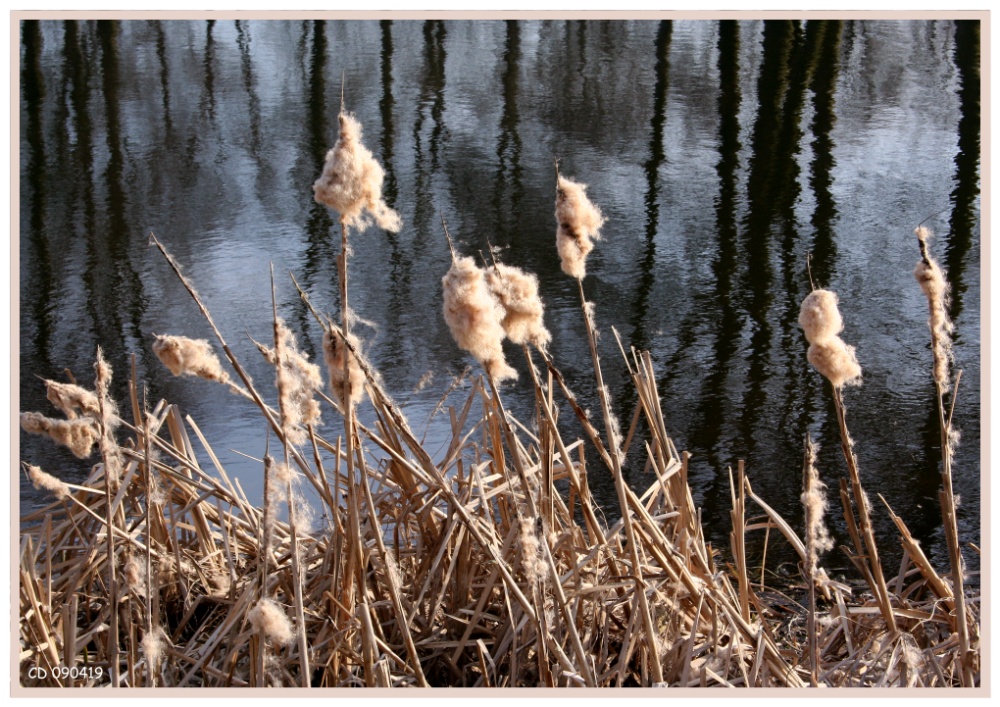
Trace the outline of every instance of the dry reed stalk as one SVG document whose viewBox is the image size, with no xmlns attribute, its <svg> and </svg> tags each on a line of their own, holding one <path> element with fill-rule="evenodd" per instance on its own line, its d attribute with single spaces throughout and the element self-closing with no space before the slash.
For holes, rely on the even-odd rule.
<svg viewBox="0 0 1000 707">
<path fill-rule="evenodd" d="M 846 425 L 846 411 L 842 394 L 844 385 L 859 384 L 862 371 L 856 360 L 854 347 L 845 344 L 838 335 L 843 326 L 835 293 L 825 290 L 814 290 L 803 300 L 798 321 L 810 343 L 808 359 L 831 383 L 841 439 L 841 447 L 847 464 L 853 497 L 858 509 L 858 518 L 871 579 L 871 587 L 891 636 L 899 635 L 889 594 L 880 563 L 871 521 L 869 504 L 861 484 L 853 443 Z"/>
<path fill-rule="evenodd" d="M 951 337 L 954 326 L 946 313 L 950 286 L 940 267 L 929 251 L 930 232 L 926 227 L 918 226 L 916 230 L 921 256 L 914 270 L 914 275 L 927 300 L 930 313 L 928 323 L 931 334 L 931 346 L 933 354 L 933 376 L 935 384 L 942 453 L 942 489 L 940 493 L 945 534 L 948 546 L 961 652 L 961 673 L 963 687 L 974 686 L 974 681 L 964 586 L 965 565 L 961 552 L 957 524 L 957 504 L 953 489 L 952 474 L 952 462 L 957 435 L 953 429 L 952 422 L 960 371 L 951 390 L 951 413 L 946 415 L 944 397 L 950 382 L 950 366 L 953 360 Z"/>
<path fill-rule="evenodd" d="M 646 596 L 638 544 L 629 507 L 628 498 L 621 468 L 620 442 L 617 421 L 611 411 L 607 388 L 604 384 L 596 343 L 596 329 L 593 319 L 592 309 L 588 307 L 583 288 L 582 279 L 578 278 L 578 283 L 585 324 L 602 411 L 604 417 L 608 448 L 611 452 L 613 478 L 621 510 L 632 566 L 632 573 L 635 583 L 635 592 L 644 627 L 654 683 L 663 682 L 663 673 L 652 620 Z"/>
<path fill-rule="evenodd" d="M 750 622 L 750 593 L 745 554 L 745 499 L 744 466 L 743 460 L 738 460 L 737 480 L 734 484 L 731 468 L 730 471 L 731 505 L 732 503 L 730 540 L 736 564 L 736 573 L 739 590 L 739 603 L 742 616 L 745 622 Z"/>
<path fill-rule="evenodd" d="M 817 447 L 807 434 L 803 465 L 803 491 L 801 499 L 805 512 L 806 560 L 804 564 L 805 577 L 808 584 L 809 610 L 807 621 L 807 628 L 810 662 L 810 679 L 813 687 L 818 687 L 818 667 L 819 663 L 816 618 L 816 586 L 819 571 L 818 562 L 819 554 L 833 548 L 833 542 L 828 533 L 823 520 L 827 507 L 825 492 L 825 486 L 820 479 L 816 466 Z"/>
</svg>

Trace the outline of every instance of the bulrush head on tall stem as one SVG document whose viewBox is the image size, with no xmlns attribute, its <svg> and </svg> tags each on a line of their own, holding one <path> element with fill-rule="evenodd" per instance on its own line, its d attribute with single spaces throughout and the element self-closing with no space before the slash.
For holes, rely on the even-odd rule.
<svg viewBox="0 0 1000 707">
<path fill-rule="evenodd" d="M 323 172 L 313 185 L 315 200 L 338 211 L 345 227 L 363 230 L 373 221 L 381 228 L 391 232 L 398 232 L 402 226 L 399 214 L 387 206 L 382 197 L 383 169 L 371 153 L 362 143 L 362 125 L 357 119 L 341 110 L 338 116 L 339 126 L 338 140 L 326 156 Z"/>
<path fill-rule="evenodd" d="M 929 326 L 931 333 L 934 362 L 934 379 L 945 390 L 949 384 L 949 370 L 952 359 L 951 334 L 954 328 L 947 312 L 949 285 L 938 263 L 930 255 L 927 242 L 931 236 L 930 231 L 925 226 L 919 226 L 915 231 L 920 245 L 921 259 L 915 267 L 914 275 L 928 301 L 930 311 Z"/>
<path fill-rule="evenodd" d="M 543 319 L 544 307 L 538 293 L 538 279 L 536 275 L 525 272 L 519 268 L 495 262 L 486 272 L 486 280 L 490 291 L 497 299 L 505 311 L 501 323 L 508 338 L 517 345 L 532 344 L 542 351 L 552 339 L 550 332 L 545 328 Z"/>
<path fill-rule="evenodd" d="M 599 231 L 605 221 L 600 209 L 589 200 L 586 194 L 587 185 L 570 180 L 559 174 L 557 164 L 557 189 L 555 214 L 557 223 L 557 246 L 563 272 L 578 279 L 583 279 L 586 274 L 586 258 L 593 249 L 593 240 L 601 239 Z"/>
<path fill-rule="evenodd" d="M 473 355 L 495 382 L 517 378 L 517 372 L 506 363 L 502 347 L 505 332 L 501 322 L 504 317 L 504 309 L 487 284 L 485 273 L 476 264 L 473 258 L 453 255 L 452 265 L 442 280 L 445 319 L 458 346 Z"/>
<path fill-rule="evenodd" d="M 364 397 L 366 378 L 356 359 L 350 352 L 344 342 L 344 335 L 328 326 L 324 333 L 322 345 L 330 379 L 330 388 L 338 402 L 343 403 L 347 397 L 347 385 L 349 382 L 351 406 L 356 406 Z M 360 350 L 360 342 L 356 336 L 348 333 L 347 337 L 350 344 L 356 350 Z M 347 360 L 345 367 L 345 356 Z"/>
<path fill-rule="evenodd" d="M 807 353 L 808 361 L 838 389 L 846 385 L 860 385 L 862 371 L 857 361 L 854 347 L 846 344 L 839 336 L 843 328 L 843 321 L 838 309 L 838 299 L 836 293 L 822 289 L 812 291 L 803 301 L 800 311 L 799 322 L 810 345 Z"/>
</svg>

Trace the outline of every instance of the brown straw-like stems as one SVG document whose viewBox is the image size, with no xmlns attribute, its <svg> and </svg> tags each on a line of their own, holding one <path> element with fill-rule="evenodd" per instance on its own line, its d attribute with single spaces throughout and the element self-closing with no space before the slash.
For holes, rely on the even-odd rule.
<svg viewBox="0 0 1000 707">
<path fill-rule="evenodd" d="M 577 279 L 583 314 L 605 426 L 608 447 L 612 465 L 613 478 L 622 514 L 626 537 L 628 542 L 636 595 L 650 654 L 650 665 L 653 683 L 663 683 L 663 675 L 656 637 L 646 593 L 646 587 L 643 577 L 639 547 L 633 523 L 621 467 L 620 441 L 618 437 L 618 425 L 613 420 L 607 388 L 605 387 L 597 348 L 592 315 L 589 310 L 583 287 L 582 279 Z"/>
<path fill-rule="evenodd" d="M 961 653 L 961 677 L 964 688 L 974 686 L 974 679 L 964 584 L 964 567 L 957 527 L 957 505 L 953 489 L 952 462 L 954 451 L 952 422 L 961 370 L 957 372 L 954 383 L 951 387 L 951 411 L 946 415 L 944 398 L 948 383 L 951 323 L 948 319 L 945 308 L 948 284 L 938 265 L 931 257 L 928 243 L 929 231 L 921 226 L 916 229 L 921 257 L 915 274 L 927 298 L 930 312 L 929 325 L 932 340 L 933 368 L 942 454 L 942 488 L 939 493 L 954 590 L 957 629 Z"/>
<path fill-rule="evenodd" d="M 872 525 L 868 500 L 861 483 L 856 457 L 853 448 L 853 441 L 849 434 L 846 422 L 846 410 L 843 400 L 842 387 L 833 387 L 834 401 L 841 441 L 841 448 L 847 465 L 852 496 L 859 512 L 857 518 L 865 550 L 868 556 L 868 564 L 872 581 L 872 590 L 878 603 L 880 610 L 892 637 L 896 637 L 899 633 L 887 587 L 882 570 Z"/>
<path fill-rule="evenodd" d="M 311 672 L 309 664 L 309 654 L 304 615 L 302 587 L 302 572 L 299 565 L 300 558 L 295 501 L 290 468 L 290 447 L 289 438 L 292 434 L 288 424 L 289 413 L 286 407 L 286 393 L 284 388 L 288 383 L 282 371 L 287 355 L 284 337 L 280 329 L 277 307 L 276 289 L 272 262 L 270 268 L 275 362 L 277 374 L 276 383 L 278 390 L 279 413 L 285 435 L 283 447 L 284 453 L 284 463 L 287 475 L 285 492 L 288 509 L 295 611 L 302 687 L 310 687 Z"/>
</svg>

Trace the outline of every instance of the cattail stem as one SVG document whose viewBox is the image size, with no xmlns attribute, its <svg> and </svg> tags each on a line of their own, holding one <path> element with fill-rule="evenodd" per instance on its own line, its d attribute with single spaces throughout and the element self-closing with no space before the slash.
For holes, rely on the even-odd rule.
<svg viewBox="0 0 1000 707">
<path fill-rule="evenodd" d="M 808 590 L 809 611 L 807 618 L 807 628 L 810 662 L 810 679 L 813 687 L 818 687 L 818 666 L 819 662 L 818 647 L 818 639 L 816 629 L 816 595 L 815 591 L 816 571 L 816 559 L 818 555 L 815 534 L 811 529 L 816 526 L 813 516 L 816 512 L 815 504 L 809 503 L 808 500 L 815 490 L 813 486 L 814 477 L 812 470 L 814 461 L 811 441 L 807 435 L 803 466 L 803 493 L 805 516 L 805 526 L 806 558 L 804 565 Z"/>
<path fill-rule="evenodd" d="M 952 470 L 953 445 L 951 439 L 951 415 L 945 416 L 944 392 L 940 383 L 936 382 L 937 401 L 942 445 L 942 483 L 941 500 L 943 520 L 950 561 L 955 602 L 956 618 L 961 655 L 961 683 L 963 687 L 974 687 L 974 676 L 971 664 L 970 641 L 967 618 L 967 612 L 964 591 L 964 565 L 959 542 L 957 523 L 957 508 L 953 489 Z M 958 373 L 952 393 L 954 406 L 954 397 L 961 371 Z"/>
<path fill-rule="evenodd" d="M 858 519 L 864 546 L 867 553 L 872 581 L 871 589 L 878 602 L 881 613 L 892 636 L 899 634 L 879 559 L 877 547 L 871 522 L 869 505 L 861 483 L 852 441 L 846 423 L 846 412 L 843 400 L 841 387 L 833 387 L 835 407 L 841 439 L 841 446 L 848 469 L 852 494 L 858 509 Z"/>
<path fill-rule="evenodd" d="M 286 378 L 281 372 L 286 363 L 287 354 L 285 340 L 280 328 L 277 310 L 275 281 L 272 262 L 270 271 L 274 338 L 274 352 L 277 374 L 279 414 L 285 436 L 283 441 L 284 461 L 287 476 L 285 493 L 288 509 L 294 596 L 302 687 L 308 688 L 311 684 L 311 673 L 305 623 L 302 589 L 302 575 L 299 565 L 299 552 L 295 502 L 292 484 L 292 476 L 289 470 L 291 460 L 289 436 L 291 431 L 288 422 L 289 412 L 286 408 L 286 393 L 282 388 L 287 385 Z"/>
<path fill-rule="evenodd" d="M 656 635 L 649 608 L 643 576 L 638 541 L 632 522 L 632 515 L 630 510 L 621 467 L 620 445 L 617 436 L 617 426 L 612 420 L 612 414 L 602 373 L 591 316 L 587 310 L 587 303 L 581 278 L 577 278 L 578 286 L 599 396 L 605 423 L 609 455 L 611 460 L 615 487 L 622 514 L 622 518 L 630 553 L 635 584 L 635 590 L 646 636 L 647 647 L 650 652 L 650 665 L 653 683 L 663 683 L 663 673 L 657 645 Z"/>
</svg>

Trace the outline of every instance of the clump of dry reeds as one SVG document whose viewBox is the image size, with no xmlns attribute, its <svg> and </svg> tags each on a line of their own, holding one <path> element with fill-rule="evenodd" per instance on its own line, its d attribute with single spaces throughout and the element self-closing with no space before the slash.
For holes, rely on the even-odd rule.
<svg viewBox="0 0 1000 707">
<path fill-rule="evenodd" d="M 738 579 L 706 541 L 687 481 L 687 455 L 678 454 L 666 432 L 651 356 L 633 351 L 626 359 L 646 431 L 629 434 L 629 443 L 642 450 L 653 478 L 647 488 L 635 491 L 621 480 L 617 456 L 568 395 L 584 439 L 569 439 L 549 403 L 554 393 L 529 366 L 541 411 L 534 434 L 503 409 L 497 392 L 474 380 L 452 411 L 452 434 L 445 457 L 432 460 L 365 362 L 358 361 L 379 424 L 371 429 L 356 421 L 353 451 L 311 426 L 304 450 L 287 446 L 287 462 L 265 460 L 273 506 L 298 479 L 313 489 L 328 523 L 312 528 L 249 503 L 238 481 L 230 477 L 195 422 L 164 401 L 118 424 L 123 464 L 118 492 L 109 495 L 103 459 L 80 486 L 51 484 L 57 503 L 24 516 L 20 562 L 20 632 L 23 664 L 90 666 L 95 671 L 79 678 L 21 678 L 31 685 L 106 685 L 113 671 L 122 686 L 501 686 L 576 685 L 775 686 L 832 685 L 959 685 L 962 665 L 949 623 L 934 619 L 945 588 L 914 554 L 920 572 L 902 578 L 894 592 L 907 605 L 894 642 L 878 612 L 832 581 L 828 605 L 816 607 L 814 669 L 799 657 L 807 652 L 794 627 L 767 606 L 768 594 L 751 592 L 743 609 Z M 614 475 L 621 505 L 619 519 L 608 525 L 590 493 L 588 478 L 601 472 Z M 248 392 L 276 434 L 281 434 L 280 415 L 248 383 Z M 806 558 L 805 544 L 768 508 L 772 521 Z M 765 507 L 742 476 L 738 486 L 741 518 L 744 496 Z M 543 356 L 552 384 L 566 385 L 550 357 Z M 153 477 L 159 477 L 159 502 L 151 500 Z M 230 360 L 241 379 L 248 381 L 234 356 Z M 545 513 L 539 494 L 550 489 Z M 753 530 L 734 517 L 741 534 Z"/>
</svg>

